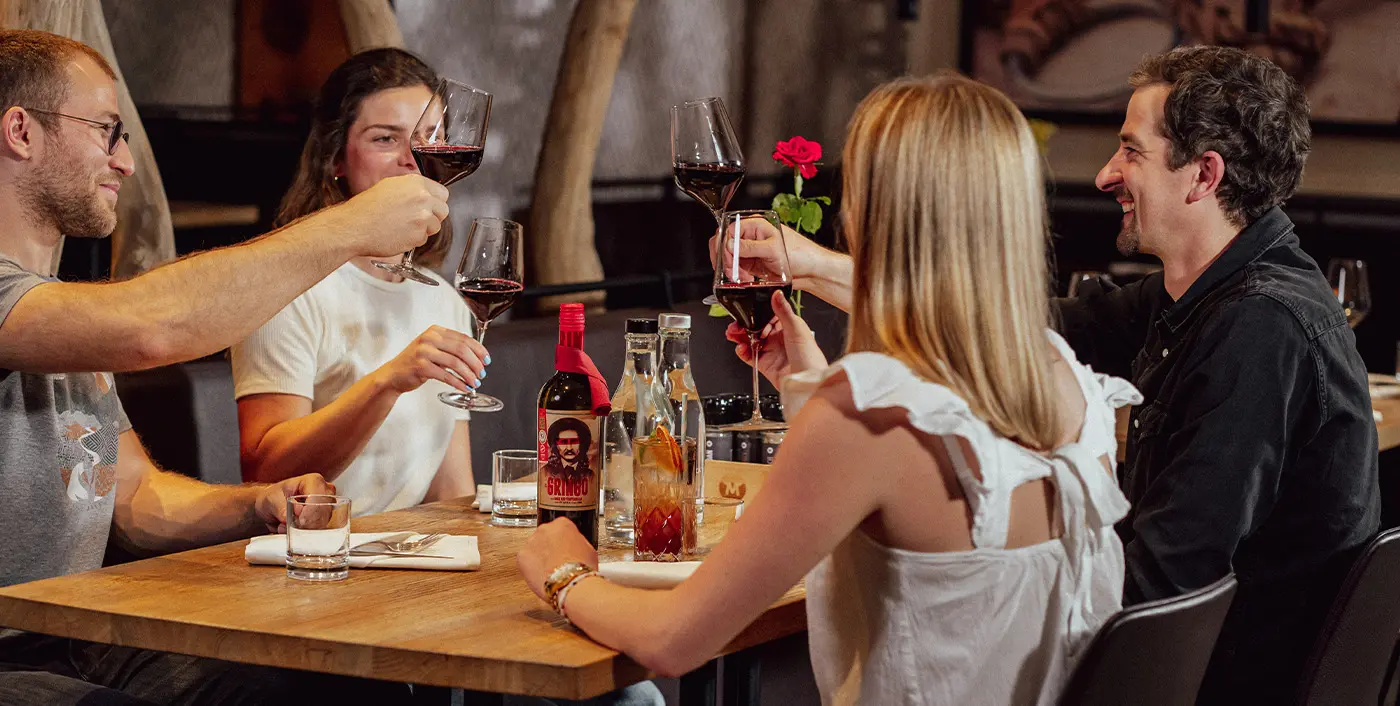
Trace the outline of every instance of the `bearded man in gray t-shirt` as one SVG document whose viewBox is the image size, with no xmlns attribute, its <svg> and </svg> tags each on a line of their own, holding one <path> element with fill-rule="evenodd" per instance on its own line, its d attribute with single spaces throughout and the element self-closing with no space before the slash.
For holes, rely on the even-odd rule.
<svg viewBox="0 0 1400 706">
<path fill-rule="evenodd" d="M 247 244 L 190 257 L 125 281 L 93 284 L 60 283 L 49 275 L 63 237 L 106 237 L 115 229 L 117 193 L 134 168 L 118 109 L 115 73 L 99 53 L 73 40 L 33 30 L 0 30 L 0 535 L 7 539 L 0 561 L 0 586 L 99 568 L 110 541 L 136 553 L 159 554 L 276 531 L 283 524 L 286 496 L 335 491 L 320 475 L 301 476 L 273 485 L 212 486 L 155 468 L 124 415 L 109 372 L 143 369 L 209 355 L 244 338 L 301 293 L 354 256 L 385 257 L 415 248 L 436 232 L 447 212 L 446 189 L 416 174 L 390 178 L 354 197 Z M 165 703 L 278 703 L 311 692 L 328 701 L 350 702 L 384 692 L 380 702 L 395 702 L 404 695 L 385 685 L 90 644 L 4 630 L 0 625 L 0 703 Z"/>
</svg>

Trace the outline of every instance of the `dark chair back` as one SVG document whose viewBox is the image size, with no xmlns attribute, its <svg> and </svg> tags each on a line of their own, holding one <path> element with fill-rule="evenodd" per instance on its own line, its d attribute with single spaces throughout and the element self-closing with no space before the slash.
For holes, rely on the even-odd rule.
<svg viewBox="0 0 1400 706">
<path fill-rule="evenodd" d="M 210 483 L 236 484 L 241 482 L 238 419 L 229 360 L 221 356 L 116 375 L 117 390 L 124 409 L 152 459 L 160 467 Z"/>
<path fill-rule="evenodd" d="M 1194 703 L 1218 635 L 1236 590 L 1236 579 L 1230 575 L 1208 586 L 1181 596 L 1132 606 L 1111 617 L 1092 640 L 1074 671 L 1059 702 L 1060 706 L 1190 706 Z"/>
<path fill-rule="evenodd" d="M 1300 703 L 1307 705 L 1365 705 L 1381 703 L 1395 666 L 1397 635 L 1400 631 L 1400 527 L 1383 532 L 1370 543 L 1359 556 L 1338 592 L 1336 600 L 1323 626 L 1315 650 L 1303 672 Z"/>
</svg>

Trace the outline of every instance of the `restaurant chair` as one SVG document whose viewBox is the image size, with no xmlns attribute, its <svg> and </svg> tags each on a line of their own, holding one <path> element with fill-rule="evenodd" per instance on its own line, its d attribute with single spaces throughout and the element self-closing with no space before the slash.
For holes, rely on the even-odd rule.
<svg viewBox="0 0 1400 706">
<path fill-rule="evenodd" d="M 1307 706 L 1321 705 L 1382 704 L 1396 666 L 1397 635 L 1400 631 L 1400 527 L 1382 532 L 1359 555 L 1341 587 L 1321 632 L 1314 652 L 1304 670 L 1299 702 Z"/>
<path fill-rule="evenodd" d="M 1110 618 L 1090 642 L 1059 700 L 1059 706 L 1190 706 L 1194 703 L 1215 643 L 1237 587 L 1232 574 L 1208 586 L 1181 596 L 1144 603 L 1126 608 Z"/>
<path fill-rule="evenodd" d="M 115 376 L 119 397 L 133 427 L 152 459 L 159 467 L 193 477 L 208 483 L 241 484 L 238 420 L 230 363 L 222 353 L 212 357 L 136 372 L 120 373 Z"/>
</svg>

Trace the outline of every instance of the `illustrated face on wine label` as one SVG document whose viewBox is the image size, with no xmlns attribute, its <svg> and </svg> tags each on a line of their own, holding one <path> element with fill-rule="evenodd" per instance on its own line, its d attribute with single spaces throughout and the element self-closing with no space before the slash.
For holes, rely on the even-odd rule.
<svg viewBox="0 0 1400 706">
<path fill-rule="evenodd" d="M 538 448 L 540 475 L 538 501 L 540 507 L 559 510 L 572 510 L 596 508 L 598 500 L 599 448 L 601 444 L 600 428 L 597 417 L 590 411 L 560 412 L 541 409 L 539 413 Z"/>
</svg>

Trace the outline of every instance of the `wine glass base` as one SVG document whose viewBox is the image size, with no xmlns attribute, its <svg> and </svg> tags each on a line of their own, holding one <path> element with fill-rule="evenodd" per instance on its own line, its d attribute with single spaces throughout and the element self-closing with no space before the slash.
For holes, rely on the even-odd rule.
<svg viewBox="0 0 1400 706">
<path fill-rule="evenodd" d="M 373 262 L 375 266 L 415 282 L 431 286 L 437 286 L 439 282 L 413 267 L 405 266 L 402 264 L 395 264 L 380 262 Z"/>
<path fill-rule="evenodd" d="M 478 393 L 474 395 L 454 391 L 440 393 L 438 397 L 441 402 L 450 406 L 475 412 L 493 412 L 502 410 L 505 406 L 502 401 L 489 395 Z"/>
<path fill-rule="evenodd" d="M 709 426 L 709 429 L 724 431 L 784 431 L 789 428 L 787 423 L 771 421 L 766 419 L 761 421 L 747 420 L 732 424 Z"/>
</svg>

